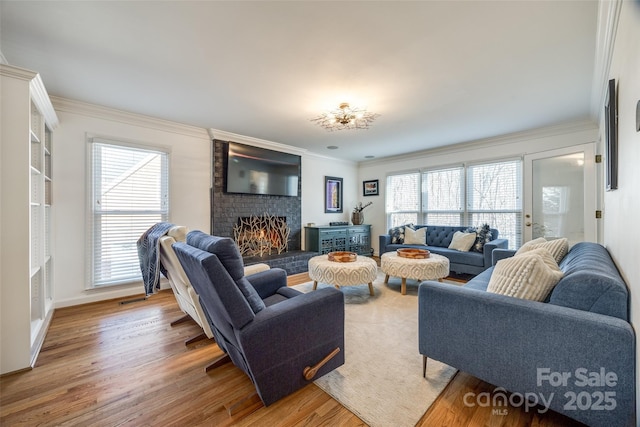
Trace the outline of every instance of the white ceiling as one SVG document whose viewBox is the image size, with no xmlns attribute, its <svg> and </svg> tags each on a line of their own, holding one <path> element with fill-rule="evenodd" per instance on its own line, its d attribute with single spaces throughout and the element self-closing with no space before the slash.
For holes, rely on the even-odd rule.
<svg viewBox="0 0 640 427">
<path fill-rule="evenodd" d="M 215 1 L 148 1 L 126 2 L 100 1 L 1 1 L 0 50 L 10 64 L 39 71 L 50 94 L 206 128 L 212 128 L 307 149 L 317 153 L 361 162 L 366 155 L 380 157 L 416 151 L 589 118 L 594 72 L 598 2 L 594 1 L 284 1 L 231 2 Z M 370 129 L 328 132 L 309 120 L 344 101 L 380 114 Z M 338 150 L 326 149 L 333 144 Z"/>
</svg>

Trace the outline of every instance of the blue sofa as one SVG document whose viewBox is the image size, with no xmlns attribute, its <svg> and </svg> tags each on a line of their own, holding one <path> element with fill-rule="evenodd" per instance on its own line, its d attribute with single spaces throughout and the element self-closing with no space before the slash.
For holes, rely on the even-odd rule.
<svg viewBox="0 0 640 427">
<path fill-rule="evenodd" d="M 493 270 L 493 266 L 463 286 L 427 281 L 419 285 L 419 350 L 426 365 L 426 357 L 451 365 L 498 387 L 492 397 L 496 410 L 501 410 L 499 394 L 505 395 L 504 390 L 540 402 L 545 399 L 549 408 L 591 426 L 635 426 L 635 334 L 629 322 L 629 292 L 607 250 L 599 244 L 583 242 L 575 245 L 558 265 L 565 275 L 553 289 L 545 302 L 537 302 L 486 292 Z M 513 251 L 495 250 L 495 259 L 513 255 Z M 528 410 L 540 410 L 529 405 Z M 471 397 L 468 402 L 478 402 Z"/>
<path fill-rule="evenodd" d="M 380 257 L 383 253 L 395 251 L 400 248 L 417 248 L 426 249 L 433 253 L 445 256 L 450 260 L 450 271 L 458 273 L 478 274 L 484 271 L 492 265 L 492 251 L 497 248 L 508 249 L 508 239 L 499 239 L 499 232 L 496 228 L 491 230 L 493 240 L 485 244 L 482 253 L 473 251 L 463 252 L 448 248 L 456 231 L 464 231 L 470 227 L 464 226 L 447 226 L 415 225 L 413 229 L 419 229 L 427 226 L 426 241 L 426 245 L 404 244 L 393 244 L 391 235 L 387 234 L 379 236 L 379 251 Z"/>
</svg>

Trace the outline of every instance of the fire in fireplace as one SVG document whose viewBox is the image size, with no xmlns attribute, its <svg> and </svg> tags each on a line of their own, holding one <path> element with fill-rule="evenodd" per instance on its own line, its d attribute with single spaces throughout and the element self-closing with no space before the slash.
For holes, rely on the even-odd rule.
<svg viewBox="0 0 640 427">
<path fill-rule="evenodd" d="M 234 239 L 243 256 L 256 256 L 271 255 L 274 251 L 278 254 L 287 251 L 290 229 L 287 225 L 286 217 L 271 215 L 266 213 L 261 216 L 239 217 L 238 222 L 233 229 Z"/>
</svg>

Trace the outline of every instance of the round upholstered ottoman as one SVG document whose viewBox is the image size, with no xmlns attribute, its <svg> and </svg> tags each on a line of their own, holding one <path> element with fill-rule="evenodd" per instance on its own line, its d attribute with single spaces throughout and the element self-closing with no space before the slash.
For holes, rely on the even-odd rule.
<svg viewBox="0 0 640 427">
<path fill-rule="evenodd" d="M 388 283 L 389 276 L 399 277 L 402 279 L 401 288 L 402 295 L 406 295 L 406 279 L 423 280 L 435 280 L 442 281 L 443 278 L 449 275 L 449 259 L 443 256 L 431 253 L 429 258 L 420 259 L 412 258 L 405 258 L 398 256 L 397 252 L 386 252 L 381 257 L 381 269 L 386 275 L 384 283 Z"/>
<path fill-rule="evenodd" d="M 342 262 L 330 261 L 327 255 L 320 255 L 310 259 L 308 263 L 308 272 L 310 277 L 314 282 L 313 289 L 316 290 L 318 282 L 334 285 L 338 289 L 342 286 L 352 286 L 364 284 L 368 284 L 370 295 L 374 296 L 374 291 L 372 283 L 377 278 L 377 264 L 373 259 L 363 256 L 357 256 L 356 261 L 350 262 Z"/>
</svg>

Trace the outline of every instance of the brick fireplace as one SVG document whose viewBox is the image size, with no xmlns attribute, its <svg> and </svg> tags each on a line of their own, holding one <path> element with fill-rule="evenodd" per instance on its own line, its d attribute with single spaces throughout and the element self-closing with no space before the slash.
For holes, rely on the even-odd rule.
<svg viewBox="0 0 640 427">
<path fill-rule="evenodd" d="M 301 234 L 302 230 L 301 217 L 301 197 L 263 195 L 255 194 L 240 194 L 224 193 L 226 174 L 224 158 L 225 153 L 224 146 L 225 142 L 213 139 L 213 184 L 211 192 L 211 235 L 234 238 L 234 228 L 237 224 L 239 217 L 261 216 L 266 213 L 273 216 L 286 218 L 287 225 L 290 229 L 288 240 L 288 251 L 284 253 L 259 256 L 245 257 L 245 265 L 264 261 L 274 267 L 284 268 L 288 274 L 295 274 L 300 272 L 307 271 L 307 260 L 317 253 L 301 251 Z M 299 177 L 297 185 L 301 186 L 301 177 Z"/>
</svg>

